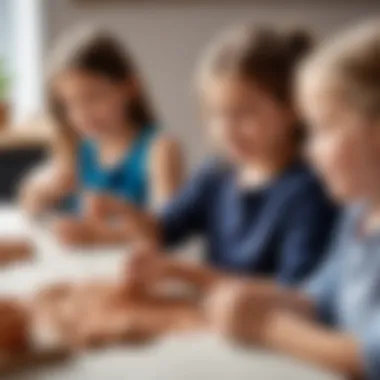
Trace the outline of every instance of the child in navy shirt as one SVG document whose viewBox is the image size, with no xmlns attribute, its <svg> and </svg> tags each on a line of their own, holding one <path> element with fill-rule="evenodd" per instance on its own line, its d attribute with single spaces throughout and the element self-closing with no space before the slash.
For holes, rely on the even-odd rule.
<svg viewBox="0 0 380 380">
<path fill-rule="evenodd" d="M 332 231 L 337 210 L 326 197 L 317 179 L 299 157 L 300 134 L 299 121 L 292 103 L 290 84 L 296 65 L 310 46 L 309 37 L 302 32 L 285 33 L 269 29 L 257 29 L 247 26 L 230 32 L 214 44 L 202 62 L 199 72 L 199 88 L 208 135 L 218 152 L 218 158 L 204 165 L 178 196 L 156 217 L 142 213 L 128 206 L 124 213 L 132 232 L 149 240 L 149 236 L 162 247 L 172 247 L 195 235 L 203 236 L 206 244 L 206 259 L 209 264 L 220 270 L 241 275 L 266 275 L 274 277 L 284 284 L 297 284 L 309 274 L 322 259 Z M 123 207 L 114 206 L 115 212 L 122 212 Z"/>
<path fill-rule="evenodd" d="M 213 325 L 230 336 L 278 350 L 354 379 L 378 380 L 380 376 L 380 179 L 379 171 L 380 153 L 380 21 L 354 29 L 325 44 L 301 67 L 299 83 L 300 105 L 308 120 L 310 138 L 308 147 L 311 158 L 333 196 L 348 206 L 331 251 L 318 272 L 305 285 L 304 293 L 278 287 L 270 282 L 253 281 L 235 285 L 228 283 L 216 290 L 207 303 Z"/>
</svg>

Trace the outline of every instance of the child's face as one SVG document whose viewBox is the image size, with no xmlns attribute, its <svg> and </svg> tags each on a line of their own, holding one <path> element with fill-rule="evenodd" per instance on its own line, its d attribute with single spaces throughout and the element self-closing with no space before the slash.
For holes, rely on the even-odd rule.
<svg viewBox="0 0 380 380">
<path fill-rule="evenodd" d="M 259 87 L 246 81 L 233 77 L 211 77 L 204 87 L 203 95 L 206 123 L 208 127 L 207 131 L 212 141 L 232 162 L 239 163 L 254 161 L 258 159 L 273 157 L 274 154 L 279 154 L 284 146 L 284 142 L 288 142 L 293 133 L 294 116 L 292 112 Z"/>
<path fill-rule="evenodd" d="M 120 133 L 125 123 L 125 106 L 128 99 L 130 90 L 126 83 L 116 83 L 104 77 L 74 70 L 61 74 L 56 80 L 54 89 L 59 101 L 63 106 L 63 111 L 66 119 L 80 135 L 91 138 L 100 138 L 114 134 Z"/>
<path fill-rule="evenodd" d="M 325 181 L 329 191 L 337 200 L 345 203 L 355 201 L 367 196 L 371 196 L 374 189 L 374 180 L 378 175 L 380 160 L 380 128 L 361 115 L 346 103 L 325 93 L 316 91 L 303 94 L 301 105 L 307 120 L 309 132 L 307 151 L 315 167 Z"/>
</svg>

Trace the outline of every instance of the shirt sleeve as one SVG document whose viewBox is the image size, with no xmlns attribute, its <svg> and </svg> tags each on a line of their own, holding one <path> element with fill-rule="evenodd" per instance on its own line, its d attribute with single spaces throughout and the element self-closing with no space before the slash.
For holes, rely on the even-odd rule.
<svg viewBox="0 0 380 380">
<path fill-rule="evenodd" d="M 310 297 L 314 304 L 316 309 L 317 317 L 320 321 L 328 325 L 334 325 L 336 322 L 336 302 L 338 283 L 340 268 L 337 252 L 331 252 L 322 264 L 320 269 L 304 284 L 303 289 L 308 296 Z"/>
<path fill-rule="evenodd" d="M 369 327 L 364 335 L 360 339 L 360 350 L 364 366 L 365 374 L 365 378 L 369 380 L 378 380 L 380 372 L 380 315 Z"/>
<path fill-rule="evenodd" d="M 164 242 L 166 246 L 172 246 L 179 243 L 193 235 L 198 235 L 203 233 L 205 229 L 207 215 L 207 211 L 210 200 L 210 191 L 214 182 L 213 177 L 212 170 L 209 166 L 205 166 L 190 180 L 182 191 L 167 205 L 159 216 Z"/>
<path fill-rule="evenodd" d="M 310 275 L 323 259 L 331 240 L 335 227 L 338 210 L 327 198 L 318 184 L 313 181 L 303 188 L 297 195 L 289 208 L 289 212 L 285 213 L 284 221 L 279 240 L 280 250 L 278 279 L 282 284 L 289 285 L 297 285 L 309 275 Z"/>
</svg>

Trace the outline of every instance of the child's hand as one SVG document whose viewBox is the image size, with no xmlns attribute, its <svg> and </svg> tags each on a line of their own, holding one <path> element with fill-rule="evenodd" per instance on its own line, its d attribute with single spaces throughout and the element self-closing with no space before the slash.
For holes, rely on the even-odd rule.
<svg viewBox="0 0 380 380">
<path fill-rule="evenodd" d="M 26 349 L 28 345 L 29 333 L 28 335 L 29 325 L 29 314 L 24 306 L 12 300 L 0 300 L 0 351 L 18 351 Z"/>
<path fill-rule="evenodd" d="M 58 168 L 48 165 L 48 166 L 38 168 L 25 178 L 21 185 L 19 195 L 20 202 L 24 210 L 33 217 L 38 216 L 52 206 L 61 199 L 72 192 L 75 187 L 75 177 L 70 170 L 62 168 Z"/>
<path fill-rule="evenodd" d="M 33 217 L 37 217 L 47 209 L 51 203 L 51 198 L 49 192 L 41 186 L 41 184 L 35 181 L 27 181 L 22 187 L 19 195 L 21 206 L 29 215 Z"/>
<path fill-rule="evenodd" d="M 117 217 L 128 212 L 129 206 L 127 202 L 109 194 L 92 192 L 87 192 L 84 197 L 84 205 L 85 215 L 88 217 L 99 220 L 103 220 L 107 218 Z"/>
<path fill-rule="evenodd" d="M 264 281 L 257 281 L 249 283 L 237 280 L 235 281 L 226 281 L 212 290 L 208 296 L 205 303 L 205 310 L 206 318 L 214 329 L 225 336 L 241 342 L 250 343 L 257 343 L 261 344 L 265 343 L 266 335 L 271 324 L 272 318 L 278 309 L 279 290 L 275 284 Z"/>
<path fill-rule="evenodd" d="M 70 246 L 78 246 L 92 244 L 95 240 L 95 232 L 91 225 L 82 220 L 76 218 L 69 217 L 65 218 L 61 218 L 54 223 L 52 228 L 54 234 L 60 243 Z"/>
<path fill-rule="evenodd" d="M 146 291 L 147 287 L 161 278 L 163 274 L 165 266 L 165 260 L 161 257 L 157 248 L 147 243 L 141 243 L 134 248 L 130 258 L 126 263 L 124 276 L 127 288 L 133 293 L 141 293 L 141 291 Z"/>
<path fill-rule="evenodd" d="M 109 217 L 112 213 L 111 201 L 109 196 L 104 194 L 92 192 L 88 192 L 83 196 L 84 202 L 84 212 L 85 216 L 94 220 L 103 220 Z"/>
</svg>

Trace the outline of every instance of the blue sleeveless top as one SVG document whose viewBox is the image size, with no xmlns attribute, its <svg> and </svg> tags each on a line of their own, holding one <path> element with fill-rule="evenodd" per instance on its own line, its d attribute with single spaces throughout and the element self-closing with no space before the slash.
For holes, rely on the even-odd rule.
<svg viewBox="0 0 380 380">
<path fill-rule="evenodd" d="M 152 141 L 156 134 L 156 128 L 152 127 L 147 127 L 140 132 L 135 139 L 131 147 L 116 165 L 108 167 L 102 165 L 99 161 L 98 147 L 95 142 L 88 140 L 84 140 L 79 147 L 78 164 L 79 185 L 82 190 L 86 190 L 110 194 L 127 200 L 139 206 L 146 206 L 149 200 L 148 157 Z"/>
</svg>

